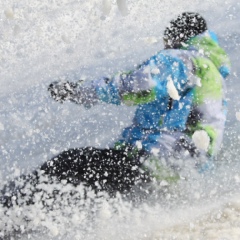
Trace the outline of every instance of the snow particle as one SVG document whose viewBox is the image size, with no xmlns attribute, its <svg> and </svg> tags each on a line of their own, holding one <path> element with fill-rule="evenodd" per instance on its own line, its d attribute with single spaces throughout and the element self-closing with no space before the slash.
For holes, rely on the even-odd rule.
<svg viewBox="0 0 240 240">
<path fill-rule="evenodd" d="M 158 39 L 155 37 L 147 37 L 143 39 L 145 43 L 150 44 L 154 44 L 158 43 Z"/>
<path fill-rule="evenodd" d="M 0 131 L 3 131 L 5 129 L 3 124 L 0 122 Z"/>
<path fill-rule="evenodd" d="M 236 118 L 239 122 L 240 120 L 240 112 L 236 112 Z"/>
<path fill-rule="evenodd" d="M 142 145 L 141 141 L 137 141 L 136 144 L 136 146 L 139 150 L 142 149 Z"/>
<path fill-rule="evenodd" d="M 52 235 L 55 236 L 59 235 L 59 231 L 57 227 L 58 226 L 52 226 L 50 227 L 49 228 L 49 229 Z"/>
<path fill-rule="evenodd" d="M 107 220 L 111 218 L 112 214 L 111 209 L 110 209 L 108 204 L 106 203 L 105 202 L 99 212 L 99 215 L 98 216 L 103 220 Z"/>
<path fill-rule="evenodd" d="M 20 27 L 17 25 L 15 25 L 13 31 L 13 33 L 15 36 L 19 34 L 21 31 Z"/>
<path fill-rule="evenodd" d="M 160 70 L 157 68 L 153 68 L 151 71 L 151 73 L 156 75 L 160 73 Z"/>
<path fill-rule="evenodd" d="M 179 100 L 180 98 L 180 97 L 176 88 L 174 85 L 172 78 L 169 77 L 168 79 L 167 88 L 168 93 L 171 98 L 175 100 Z"/>
<path fill-rule="evenodd" d="M 128 14 L 128 10 L 126 2 L 126 0 L 117 0 L 117 3 L 119 10 L 123 16 L 126 16 Z"/>
<path fill-rule="evenodd" d="M 70 41 L 68 37 L 67 37 L 64 33 L 61 37 L 64 42 L 66 43 L 70 43 Z"/>
<path fill-rule="evenodd" d="M 158 155 L 160 150 L 157 148 L 152 148 L 151 153 L 155 156 L 157 156 Z"/>
<path fill-rule="evenodd" d="M 50 152 L 53 154 L 57 154 L 59 152 L 55 149 L 53 148 L 49 150 L 51 151 Z"/>
<path fill-rule="evenodd" d="M 6 18 L 10 19 L 14 19 L 14 13 L 12 8 L 9 8 L 5 10 L 4 13 L 6 17 Z"/>
<path fill-rule="evenodd" d="M 163 180 L 160 182 L 160 186 L 164 187 L 169 185 L 169 184 L 166 180 Z"/>
<path fill-rule="evenodd" d="M 108 15 L 110 13 L 111 9 L 111 1 L 109 0 L 103 0 L 102 9 L 102 11 L 104 15 Z"/>
<path fill-rule="evenodd" d="M 207 151 L 210 143 L 210 139 L 206 131 L 202 130 L 199 130 L 195 131 L 192 137 L 192 139 L 197 148 L 201 149 L 202 150 Z"/>
</svg>

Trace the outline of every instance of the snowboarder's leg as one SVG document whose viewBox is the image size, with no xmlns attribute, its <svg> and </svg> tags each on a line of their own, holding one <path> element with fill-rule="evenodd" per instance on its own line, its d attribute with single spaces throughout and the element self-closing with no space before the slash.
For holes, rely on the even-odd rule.
<svg viewBox="0 0 240 240">
<path fill-rule="evenodd" d="M 144 155 L 139 153 L 132 154 L 131 150 L 99 149 L 91 147 L 87 147 L 85 148 L 80 148 L 70 149 L 49 160 L 34 172 L 28 175 L 23 175 L 6 185 L 2 191 L 1 203 L 6 207 L 10 207 L 15 204 L 34 204 L 35 201 L 34 194 L 43 191 L 41 188 L 41 184 L 51 184 L 57 181 L 58 183 L 62 182 L 77 186 L 82 183 L 96 191 L 107 191 L 110 195 L 114 195 L 117 191 L 123 193 L 130 191 L 133 185 L 139 182 L 145 182 L 150 181 L 149 175 L 140 168 L 142 163 L 141 163 L 140 158 Z M 53 197 L 58 193 L 55 191 L 50 197 Z"/>
<path fill-rule="evenodd" d="M 124 192 L 130 190 L 131 186 L 135 184 L 138 181 L 144 181 L 148 178 L 146 173 L 142 173 L 140 170 L 141 163 L 140 158 L 143 155 L 139 153 L 132 155 L 130 150 L 100 149 L 89 147 L 81 148 L 71 149 L 63 152 L 51 160 L 46 162 L 41 168 L 47 175 L 56 177 L 59 181 L 64 180 L 76 186 L 80 183 L 84 183 L 88 186 L 90 186 L 97 191 L 105 190 L 111 193 L 117 191 Z"/>
</svg>

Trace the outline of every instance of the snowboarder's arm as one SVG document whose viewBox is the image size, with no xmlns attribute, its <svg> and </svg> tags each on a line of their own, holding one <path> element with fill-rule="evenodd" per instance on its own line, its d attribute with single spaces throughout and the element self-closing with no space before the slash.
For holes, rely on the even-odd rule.
<svg viewBox="0 0 240 240">
<path fill-rule="evenodd" d="M 139 69 L 125 73 L 118 73 L 113 77 L 109 79 L 105 78 L 100 79 L 96 81 L 92 82 L 92 85 L 95 89 L 97 95 L 100 101 L 113 104 L 120 105 L 120 104 L 133 105 L 143 104 L 152 101 L 156 99 L 156 94 L 154 90 L 156 86 L 155 82 L 152 78 L 150 73 L 146 69 L 140 68 Z"/>
<path fill-rule="evenodd" d="M 191 69 L 178 57 L 173 57 L 159 53 L 160 54 L 154 56 L 145 62 L 133 71 L 125 73 L 120 73 L 111 78 L 104 78 L 81 85 L 83 86 L 88 85 L 87 89 L 94 89 L 95 95 L 99 101 L 118 105 L 122 104 L 131 105 L 136 105 L 148 103 L 164 97 L 169 97 L 175 100 L 179 100 L 180 98 L 187 89 L 192 88 L 197 85 L 197 81 L 191 73 Z"/>
<path fill-rule="evenodd" d="M 81 105 L 83 105 L 88 108 L 94 105 L 99 102 L 104 102 L 119 105 L 123 103 L 127 103 L 133 105 L 146 102 L 148 101 L 152 101 L 154 96 L 153 89 L 156 84 L 149 78 L 148 74 L 138 70 L 130 73 L 121 73 L 116 75 L 110 79 L 104 77 L 100 79 L 92 81 L 84 81 L 75 83 L 71 82 L 54 82 L 50 84 L 48 90 L 55 101 L 62 103 L 69 100 Z"/>
<path fill-rule="evenodd" d="M 118 105 L 122 104 L 131 105 L 136 105 L 148 103 L 163 97 L 170 97 L 175 100 L 179 100 L 183 92 L 188 88 L 193 86 L 195 84 L 189 83 L 188 75 L 188 71 L 184 63 L 178 58 L 166 56 L 160 54 L 151 58 L 138 67 L 136 70 L 125 73 L 120 73 L 111 78 L 103 78 L 92 81 L 86 81 L 78 83 L 54 83 L 50 85 L 49 90 L 53 98 L 57 101 L 64 102 L 62 101 L 69 100 L 89 108 L 99 102 L 104 102 Z"/>
<path fill-rule="evenodd" d="M 65 101 L 69 100 L 81 105 L 83 105 L 88 108 L 94 105 L 99 102 L 104 102 L 117 105 L 123 104 L 132 105 L 142 104 L 148 102 L 155 100 L 156 94 L 153 88 L 156 86 L 155 82 L 151 79 L 150 75 L 142 71 L 138 70 L 130 73 L 121 73 L 116 75 L 110 79 L 108 78 L 102 78 L 97 80 L 91 81 L 85 81 L 80 83 L 62 82 L 54 82 L 50 84 L 48 90 L 55 101 L 62 103 Z"/>
</svg>

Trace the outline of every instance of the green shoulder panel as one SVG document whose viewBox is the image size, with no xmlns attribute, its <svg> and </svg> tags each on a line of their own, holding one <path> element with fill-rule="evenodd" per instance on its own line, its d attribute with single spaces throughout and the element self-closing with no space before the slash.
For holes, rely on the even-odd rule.
<svg viewBox="0 0 240 240">
<path fill-rule="evenodd" d="M 197 86 L 194 91 L 194 103 L 198 105 L 204 102 L 205 99 L 208 98 L 221 99 L 223 96 L 222 81 L 222 77 L 220 73 L 212 61 L 207 58 L 201 57 L 197 57 L 192 59 L 196 69 L 196 73 L 195 73 L 201 80 L 201 86 Z"/>
<path fill-rule="evenodd" d="M 154 101 L 156 98 L 156 94 L 155 89 L 151 89 L 153 90 L 148 90 L 135 93 L 131 93 L 125 94 L 122 96 L 123 102 L 127 105 L 134 105 L 145 104 Z"/>
<path fill-rule="evenodd" d="M 197 37 L 199 36 L 191 38 L 187 43 L 187 45 L 186 49 L 188 49 L 188 46 L 193 46 L 201 52 L 213 62 L 217 69 L 218 69 L 223 66 L 227 66 L 230 70 L 231 63 L 230 65 L 230 60 L 226 53 L 215 41 L 210 38 L 212 37 Z"/>
</svg>

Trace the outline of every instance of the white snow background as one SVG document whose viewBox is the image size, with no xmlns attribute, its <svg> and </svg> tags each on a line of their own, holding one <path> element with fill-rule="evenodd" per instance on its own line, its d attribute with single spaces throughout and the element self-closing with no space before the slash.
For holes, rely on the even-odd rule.
<svg viewBox="0 0 240 240">
<path fill-rule="evenodd" d="M 87 211 L 91 209 L 90 205 L 84 209 L 71 207 L 65 211 L 72 211 L 71 218 L 64 217 L 62 212 L 55 213 L 55 217 L 41 216 L 41 209 L 35 210 L 36 216 L 35 227 L 39 226 L 39 232 L 23 234 L 22 239 L 147 239 L 240 239 L 240 156 L 240 123 L 236 118 L 240 109 L 239 92 L 240 82 L 239 78 L 240 34 L 240 4 L 238 0 L 201 0 L 156 0 L 120 1 L 80 0 L 33 0 L 29 1 L 5 0 L 0 2 L 0 161 L 1 183 L 23 172 L 30 172 L 37 166 L 58 153 L 71 147 L 93 146 L 106 147 L 117 139 L 123 128 L 130 124 L 134 111 L 134 107 L 116 106 L 101 104 L 89 110 L 71 103 L 59 104 L 50 99 L 46 87 L 54 80 L 64 79 L 76 81 L 80 79 L 90 80 L 103 76 L 110 76 L 118 71 L 131 69 L 163 47 L 162 40 L 163 31 L 170 19 L 183 11 L 198 11 L 207 19 L 209 27 L 217 33 L 221 44 L 228 52 L 232 61 L 232 75 L 226 82 L 228 90 L 227 94 L 229 109 L 223 150 L 218 160 L 218 167 L 215 172 L 196 179 L 183 180 L 179 185 L 168 190 L 168 192 L 151 202 L 135 207 L 119 198 L 107 201 L 102 200 L 101 205 L 96 211 L 94 223 L 86 217 Z"/>
</svg>

